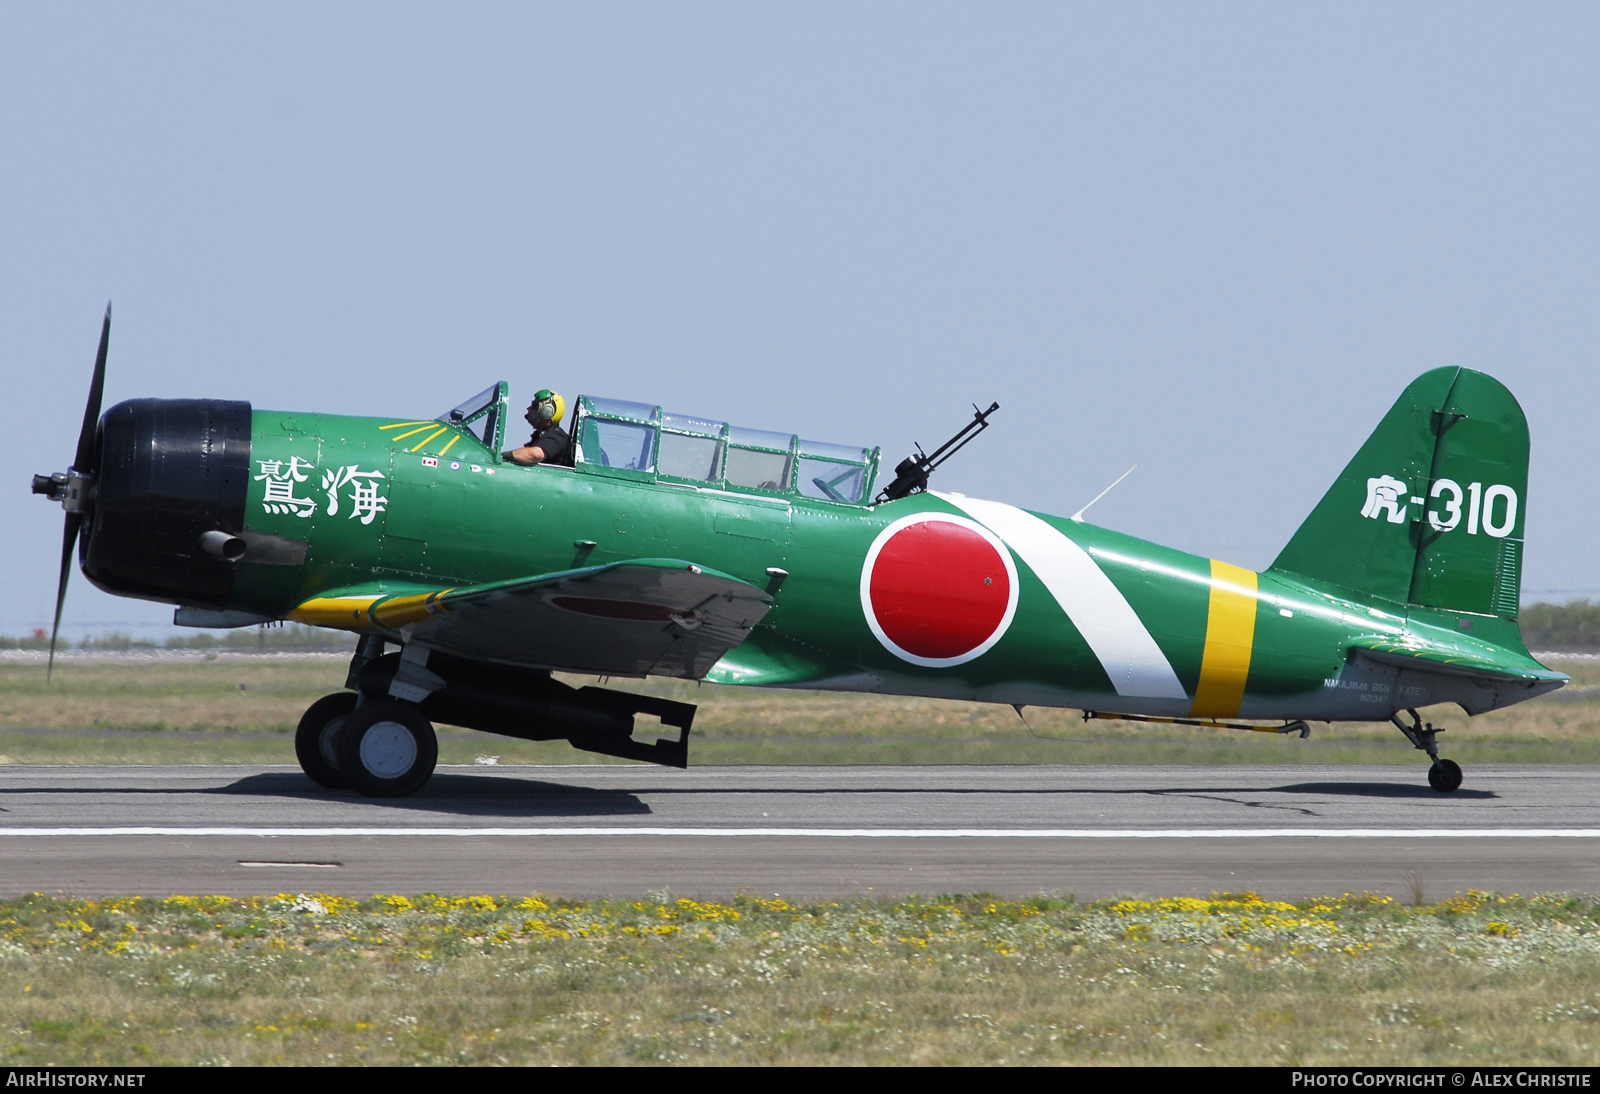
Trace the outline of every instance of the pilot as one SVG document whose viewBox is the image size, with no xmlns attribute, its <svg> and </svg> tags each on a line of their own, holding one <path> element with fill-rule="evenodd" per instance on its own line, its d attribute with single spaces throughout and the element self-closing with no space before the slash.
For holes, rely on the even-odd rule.
<svg viewBox="0 0 1600 1094">
<path fill-rule="evenodd" d="M 564 416 L 565 404 L 560 394 L 548 389 L 542 389 L 536 393 L 524 417 L 533 429 L 533 433 L 526 445 L 506 453 L 505 458 L 520 465 L 530 466 L 541 463 L 563 463 L 570 446 L 570 437 L 558 424 Z"/>
</svg>

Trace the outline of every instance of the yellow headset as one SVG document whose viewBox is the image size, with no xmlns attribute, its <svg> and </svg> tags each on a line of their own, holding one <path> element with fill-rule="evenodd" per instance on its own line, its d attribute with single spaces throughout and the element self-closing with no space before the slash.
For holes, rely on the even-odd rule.
<svg viewBox="0 0 1600 1094">
<path fill-rule="evenodd" d="M 558 393 L 549 389 L 542 389 L 533 396 L 535 405 L 542 404 L 548 401 L 551 405 L 552 415 L 547 419 L 550 424 L 559 424 L 564 416 L 566 407 L 563 397 Z"/>
</svg>

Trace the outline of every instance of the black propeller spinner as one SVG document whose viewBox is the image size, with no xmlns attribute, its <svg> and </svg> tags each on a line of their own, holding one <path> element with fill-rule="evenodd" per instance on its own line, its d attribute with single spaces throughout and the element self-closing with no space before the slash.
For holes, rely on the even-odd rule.
<svg viewBox="0 0 1600 1094">
<path fill-rule="evenodd" d="M 66 512 L 57 593 L 47 667 L 47 683 L 52 673 L 60 620 L 71 569 L 72 557 L 86 513 L 91 503 L 96 470 L 94 464 L 96 433 L 101 411 L 111 318 L 111 305 L 108 301 L 87 402 L 73 463 L 67 472 L 33 477 L 32 491 L 60 501 Z"/>
</svg>

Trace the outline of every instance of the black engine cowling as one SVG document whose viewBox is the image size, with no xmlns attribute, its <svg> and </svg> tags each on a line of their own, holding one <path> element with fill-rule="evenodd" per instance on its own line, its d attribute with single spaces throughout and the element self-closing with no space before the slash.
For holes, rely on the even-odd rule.
<svg viewBox="0 0 1600 1094">
<path fill-rule="evenodd" d="M 101 419 L 95 462 L 95 487 L 87 533 L 80 541 L 80 559 L 85 575 L 99 588 L 115 594 L 188 605 L 221 607 L 228 601 L 235 575 L 234 565 L 204 552 L 199 539 L 209 530 L 236 534 L 243 530 L 251 451 L 251 405 L 244 401 L 136 399 L 115 405 Z"/>
</svg>

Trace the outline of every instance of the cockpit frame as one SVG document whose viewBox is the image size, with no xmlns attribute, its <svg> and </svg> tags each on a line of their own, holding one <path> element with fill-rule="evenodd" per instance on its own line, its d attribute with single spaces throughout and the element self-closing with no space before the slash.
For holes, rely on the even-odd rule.
<svg viewBox="0 0 1600 1094">
<path fill-rule="evenodd" d="M 659 405 L 580 395 L 564 425 L 572 439 L 571 468 L 583 472 L 691 488 L 770 496 L 801 497 L 822 503 L 863 507 L 870 506 L 882 450 L 811 441 L 794 434 L 752 429 L 697 416 L 667 412 Z M 509 385 L 502 380 L 436 418 L 482 446 L 491 462 L 500 463 L 509 411 Z"/>
<path fill-rule="evenodd" d="M 509 384 L 505 381 L 500 381 L 441 415 L 436 419 L 458 429 L 489 449 L 490 460 L 500 462 L 509 405 Z"/>
<path fill-rule="evenodd" d="M 798 435 L 755 430 L 697 416 L 667 412 L 657 405 L 581 396 L 576 400 L 572 428 L 575 468 L 629 479 L 648 480 L 685 487 L 764 495 L 802 496 L 814 501 L 863 507 L 869 505 L 881 451 L 802 440 Z"/>
</svg>

